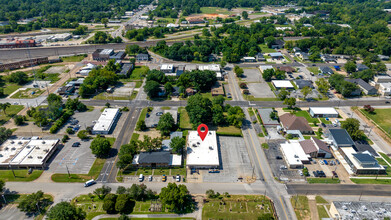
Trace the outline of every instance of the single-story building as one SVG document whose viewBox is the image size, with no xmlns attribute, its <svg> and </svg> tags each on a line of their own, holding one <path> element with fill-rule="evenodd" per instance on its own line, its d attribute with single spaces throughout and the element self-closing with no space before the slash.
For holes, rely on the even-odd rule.
<svg viewBox="0 0 391 220">
<path fill-rule="evenodd" d="M 68 95 L 72 94 L 75 90 L 75 87 L 73 86 L 64 86 L 60 87 L 57 91 L 57 93 L 60 95 Z"/>
<path fill-rule="evenodd" d="M 275 53 L 271 53 L 269 54 L 272 60 L 280 60 L 284 59 L 284 55 L 283 57 L 282 53 L 278 52 L 273 52 Z"/>
<path fill-rule="evenodd" d="M 278 67 L 278 69 L 284 71 L 289 74 L 290 73 L 292 73 L 296 71 L 296 69 L 290 66 L 280 66 L 282 67 Z"/>
<path fill-rule="evenodd" d="M 321 74 L 326 75 L 326 74 L 330 75 L 334 73 L 332 69 L 330 67 L 326 66 L 320 66 L 319 69 Z"/>
<path fill-rule="evenodd" d="M 171 143 L 172 139 L 176 137 L 181 137 L 182 139 L 183 135 L 183 132 L 175 131 L 177 132 L 171 132 L 170 137 L 170 139 L 166 140 L 162 140 L 162 146 L 161 150 L 166 151 L 170 151 L 170 153 L 172 149 L 170 145 L 171 145 Z"/>
<path fill-rule="evenodd" d="M 387 75 L 378 75 L 374 76 L 374 77 L 373 81 L 377 83 L 386 83 L 391 82 L 391 76 Z"/>
<path fill-rule="evenodd" d="M 149 54 L 139 53 L 141 54 L 137 54 L 136 57 L 136 61 L 140 62 L 141 61 L 148 61 L 149 59 Z"/>
<path fill-rule="evenodd" d="M 385 55 L 380 55 L 379 53 L 378 58 L 381 60 L 386 61 L 390 60 L 390 57 Z"/>
<path fill-rule="evenodd" d="M 166 74 L 169 73 L 173 73 L 174 71 L 174 65 L 172 64 L 164 64 L 160 66 L 160 71 Z"/>
<path fill-rule="evenodd" d="M 303 117 L 299 117 L 293 114 L 289 113 L 282 114 L 279 118 L 282 126 L 285 131 L 292 130 L 299 130 L 301 133 L 306 134 L 313 134 L 314 132 L 311 126 L 309 125 L 307 120 Z"/>
<path fill-rule="evenodd" d="M 284 41 L 280 39 L 276 39 L 272 45 L 271 46 L 272 49 L 280 49 L 284 48 L 285 43 Z"/>
<path fill-rule="evenodd" d="M 181 166 L 182 159 L 182 155 L 172 154 L 170 152 L 166 151 L 160 151 L 156 152 L 141 152 L 141 153 L 134 156 L 132 164 L 139 167 L 153 167 L 151 168 L 160 167 L 166 167 Z"/>
<path fill-rule="evenodd" d="M 346 79 L 344 80 L 355 84 L 367 95 L 376 95 L 377 93 L 377 89 L 366 82 L 364 80 L 360 79 Z"/>
<path fill-rule="evenodd" d="M 309 110 L 309 114 L 314 118 L 337 118 L 339 117 L 339 113 L 336 111 L 334 107 L 310 107 Z"/>
<path fill-rule="evenodd" d="M 348 133 L 345 129 L 331 128 L 326 131 L 325 135 L 331 140 L 333 145 L 338 148 L 345 147 L 353 147 L 354 145 L 354 143 L 352 139 Z"/>
<path fill-rule="evenodd" d="M 301 52 L 301 49 L 297 47 L 295 47 L 293 48 L 293 52 L 297 53 L 295 52 Z"/>
<path fill-rule="evenodd" d="M 197 131 L 189 131 L 188 135 L 187 150 L 187 155 L 186 166 L 191 169 L 192 168 L 201 169 L 220 168 L 220 162 L 219 153 L 216 135 L 216 131 L 209 131 L 204 140 L 201 139 Z"/>
<path fill-rule="evenodd" d="M 185 65 L 178 65 L 178 67 L 176 69 L 176 76 L 179 76 L 184 73 L 185 69 Z"/>
<path fill-rule="evenodd" d="M 208 61 L 210 62 L 214 62 L 219 61 L 219 56 L 218 58 L 217 54 L 209 54 L 208 57 Z"/>
<path fill-rule="evenodd" d="M 386 82 L 388 83 L 379 83 L 379 87 L 378 90 L 379 94 L 383 95 L 384 96 L 390 96 L 391 94 L 391 82 Z"/>
<path fill-rule="evenodd" d="M 309 155 L 306 154 L 298 141 L 292 141 L 288 142 L 289 141 L 286 142 L 281 144 L 281 151 L 283 155 L 284 159 L 290 169 L 301 169 L 305 166 L 302 164 L 306 164 L 310 163 L 309 159 Z"/>
<path fill-rule="evenodd" d="M 189 96 L 196 94 L 197 92 L 195 89 L 191 88 L 186 88 L 186 95 Z"/>
<path fill-rule="evenodd" d="M 131 72 L 133 70 L 134 66 L 132 63 L 124 63 L 122 66 L 122 68 L 120 72 L 117 74 L 123 76 L 128 76 Z"/>
<path fill-rule="evenodd" d="M 219 95 L 223 96 L 225 95 L 224 90 L 221 84 L 217 83 L 218 85 L 213 87 L 211 90 L 211 95 L 214 96 L 219 96 Z"/>
<path fill-rule="evenodd" d="M 262 74 L 265 70 L 270 69 L 274 69 L 273 66 L 269 65 L 263 65 L 259 66 L 259 68 Z"/>
<path fill-rule="evenodd" d="M 243 57 L 244 62 L 256 62 L 256 58 L 254 57 Z"/>
<path fill-rule="evenodd" d="M 331 158 L 332 156 L 331 152 L 328 146 L 322 141 L 317 138 L 313 137 L 311 137 L 311 139 L 304 140 L 299 142 L 301 146 L 306 154 L 311 156 L 311 158 Z"/>
<path fill-rule="evenodd" d="M 370 68 L 363 64 L 357 64 L 356 66 L 356 70 L 359 71 L 357 72 L 369 69 Z"/>
<path fill-rule="evenodd" d="M 272 83 L 276 89 L 280 89 L 284 88 L 287 89 L 294 89 L 294 87 L 292 83 L 290 82 L 292 81 L 286 80 L 272 80 Z"/>
<path fill-rule="evenodd" d="M 120 113 L 119 108 L 106 108 L 104 110 L 99 118 L 93 127 L 92 132 L 92 134 L 96 135 L 97 134 L 101 134 L 105 135 L 110 133 L 113 129 L 116 122 L 119 117 Z"/>
<path fill-rule="evenodd" d="M 305 87 L 315 88 L 314 87 L 312 82 L 313 81 L 309 80 L 298 79 L 293 81 L 298 88 L 301 89 Z"/>
<path fill-rule="evenodd" d="M 343 157 L 350 167 L 352 172 L 357 175 L 369 175 L 384 174 L 386 173 L 386 169 L 382 165 L 378 164 L 378 162 L 369 152 L 365 152 L 359 153 L 352 147 L 343 147 L 345 148 L 340 148 L 339 151 Z"/>
<path fill-rule="evenodd" d="M 295 54 L 296 56 L 300 58 L 304 61 L 310 60 L 309 59 L 309 54 L 304 52 L 299 52 Z"/>
<path fill-rule="evenodd" d="M 257 61 L 266 61 L 266 59 L 262 53 L 257 53 L 255 57 Z"/>
<path fill-rule="evenodd" d="M 331 56 L 328 54 L 322 54 L 321 56 L 321 60 L 326 63 L 328 63 L 332 62 L 337 63 L 337 59 L 335 57 Z"/>
</svg>

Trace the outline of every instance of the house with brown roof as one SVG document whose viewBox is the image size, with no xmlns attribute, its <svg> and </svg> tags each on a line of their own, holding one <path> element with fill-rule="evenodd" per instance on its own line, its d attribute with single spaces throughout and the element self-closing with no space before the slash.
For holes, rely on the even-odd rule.
<svg viewBox="0 0 391 220">
<path fill-rule="evenodd" d="M 285 131 L 292 130 L 298 130 L 303 134 L 313 134 L 314 132 L 308 122 L 304 117 L 299 117 L 295 115 L 290 113 L 287 113 L 279 117 L 281 124 Z"/>
<path fill-rule="evenodd" d="M 187 96 L 194 95 L 196 92 L 196 90 L 192 88 L 187 88 L 186 90 L 186 94 Z"/>
<path fill-rule="evenodd" d="M 331 158 L 332 156 L 331 152 L 328 146 L 322 141 L 317 138 L 313 137 L 311 137 L 311 139 L 304 140 L 299 142 L 305 153 L 311 156 L 311 158 L 316 158 L 320 157 L 325 158 Z"/>
<path fill-rule="evenodd" d="M 296 71 L 296 69 L 290 66 L 280 66 L 282 67 L 278 67 L 278 69 L 286 72 L 287 73 L 292 73 Z"/>
</svg>

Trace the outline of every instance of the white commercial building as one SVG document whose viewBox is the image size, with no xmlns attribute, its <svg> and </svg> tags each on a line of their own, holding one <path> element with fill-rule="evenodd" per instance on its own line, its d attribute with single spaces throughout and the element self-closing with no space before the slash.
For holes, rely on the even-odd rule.
<svg viewBox="0 0 391 220">
<path fill-rule="evenodd" d="M 59 139 L 51 140 L 44 140 L 35 138 L 37 139 L 11 139 L 4 142 L 0 147 L 0 167 L 6 168 L 10 167 L 19 168 L 45 168 L 47 162 L 51 156 L 55 151 L 59 143 Z"/>
<path fill-rule="evenodd" d="M 94 134 L 109 134 L 113 127 L 113 126 L 118 118 L 119 114 L 120 113 L 119 108 L 106 108 L 102 113 L 98 120 L 94 126 L 92 132 Z"/>
<path fill-rule="evenodd" d="M 292 83 L 288 80 L 272 80 L 272 82 L 275 88 L 278 89 L 284 88 L 287 89 L 294 89 L 294 87 Z"/>
<path fill-rule="evenodd" d="M 174 68 L 173 64 L 163 64 L 162 66 L 161 64 L 160 70 L 161 72 L 166 73 L 172 73 L 174 72 Z"/>
<path fill-rule="evenodd" d="M 213 71 L 216 72 L 220 72 L 221 70 L 221 66 L 218 64 L 212 64 L 208 65 L 200 65 L 199 64 L 198 69 L 202 71 L 207 70 Z"/>
<path fill-rule="evenodd" d="M 187 147 L 187 159 L 186 163 L 187 167 L 192 168 L 208 169 L 209 168 L 219 168 L 220 165 L 216 135 L 216 131 L 208 131 L 208 133 L 204 140 L 202 141 L 197 131 L 189 131 Z"/>
<path fill-rule="evenodd" d="M 274 69 L 273 66 L 269 65 L 262 65 L 264 66 L 259 66 L 259 68 L 261 72 L 262 74 L 263 72 L 264 71 L 268 69 Z"/>
<path fill-rule="evenodd" d="M 338 118 L 339 114 L 335 109 L 336 108 L 330 107 L 310 107 L 309 110 L 310 115 L 315 118 Z"/>
<path fill-rule="evenodd" d="M 299 168 L 299 169 L 303 168 L 303 164 L 305 163 L 309 163 L 309 160 L 310 156 L 306 154 L 298 141 L 292 141 L 290 142 L 286 142 L 282 144 L 281 145 L 281 150 L 285 160 L 289 168 Z"/>
</svg>

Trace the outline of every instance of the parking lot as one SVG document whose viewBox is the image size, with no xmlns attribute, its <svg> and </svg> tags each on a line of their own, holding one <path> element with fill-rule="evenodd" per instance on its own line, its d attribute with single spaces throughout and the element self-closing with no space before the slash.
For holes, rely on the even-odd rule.
<svg viewBox="0 0 391 220">
<path fill-rule="evenodd" d="M 49 172 L 56 173 L 67 173 L 67 166 L 70 173 L 81 174 L 87 174 L 95 160 L 95 156 L 91 152 L 90 146 L 91 140 L 87 140 L 81 141 L 78 137 L 73 137 L 62 147 L 60 146 L 51 159 L 49 166 Z M 80 142 L 80 145 L 77 147 L 72 147 L 72 144 L 76 142 Z"/>
<path fill-rule="evenodd" d="M 242 79 L 247 82 L 259 82 L 261 79 L 262 78 L 260 72 L 258 68 L 243 68 L 244 73 L 243 74 Z"/>
<path fill-rule="evenodd" d="M 220 161 L 221 166 L 220 169 L 220 173 L 209 173 L 208 170 L 201 170 L 200 173 L 202 176 L 204 182 L 237 182 L 240 180 L 237 178 L 243 178 L 244 181 L 246 178 L 250 178 L 252 174 L 252 167 L 245 144 L 244 139 L 240 137 L 232 137 L 218 136 L 217 140 L 219 145 Z"/>
<path fill-rule="evenodd" d="M 19 205 L 15 204 L 9 204 L 4 207 L 0 209 L 0 219 L 15 220 L 26 220 L 30 219 L 33 220 L 34 218 L 34 216 L 28 216 L 23 212 L 22 212 L 16 207 Z"/>
<path fill-rule="evenodd" d="M 326 159 L 328 165 L 327 166 L 324 162 L 325 159 L 318 158 L 320 159 L 315 159 L 310 163 L 312 164 L 307 164 L 305 165 L 308 169 L 310 176 L 311 177 L 315 177 L 315 176 L 313 172 L 318 170 L 324 172 L 326 176 L 327 177 L 331 178 L 333 175 L 332 171 L 335 171 L 338 175 L 338 176 L 342 183 L 346 182 L 348 183 L 350 182 L 348 173 L 346 171 L 344 167 L 340 164 L 336 163 L 336 159 Z M 332 165 L 334 164 L 329 162 L 334 161 L 336 165 Z"/>
<path fill-rule="evenodd" d="M 66 134 L 66 130 L 69 126 L 76 127 L 74 126 L 80 125 L 80 130 L 84 130 L 89 126 L 93 126 L 93 121 L 98 120 L 101 114 L 101 107 L 95 107 L 92 111 L 86 112 L 78 112 L 74 114 L 71 118 L 79 121 L 77 124 L 77 125 L 71 125 L 71 120 L 68 120 L 63 127 L 59 130 L 58 134 Z"/>
<path fill-rule="evenodd" d="M 271 90 L 268 84 L 262 80 L 264 82 L 256 83 L 249 83 L 247 84 L 250 94 L 251 95 L 252 95 L 256 98 L 275 98 L 275 94 Z"/>
<path fill-rule="evenodd" d="M 282 154 L 280 150 L 280 143 L 284 143 L 284 139 L 280 141 L 275 141 L 269 142 L 269 149 L 265 149 L 264 151 L 274 176 L 280 179 L 281 180 L 286 181 L 290 180 L 291 181 L 304 181 L 304 177 L 299 175 L 299 169 L 288 169 L 287 165 L 284 160 Z"/>
</svg>

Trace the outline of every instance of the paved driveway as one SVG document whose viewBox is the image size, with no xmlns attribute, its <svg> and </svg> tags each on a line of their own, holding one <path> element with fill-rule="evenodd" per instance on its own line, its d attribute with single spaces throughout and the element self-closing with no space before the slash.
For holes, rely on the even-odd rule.
<svg viewBox="0 0 391 220">
<path fill-rule="evenodd" d="M 275 98 L 275 95 L 271 90 L 269 86 L 266 82 L 261 82 L 259 83 L 248 83 L 248 87 L 251 95 L 252 95 L 256 98 Z"/>
</svg>

